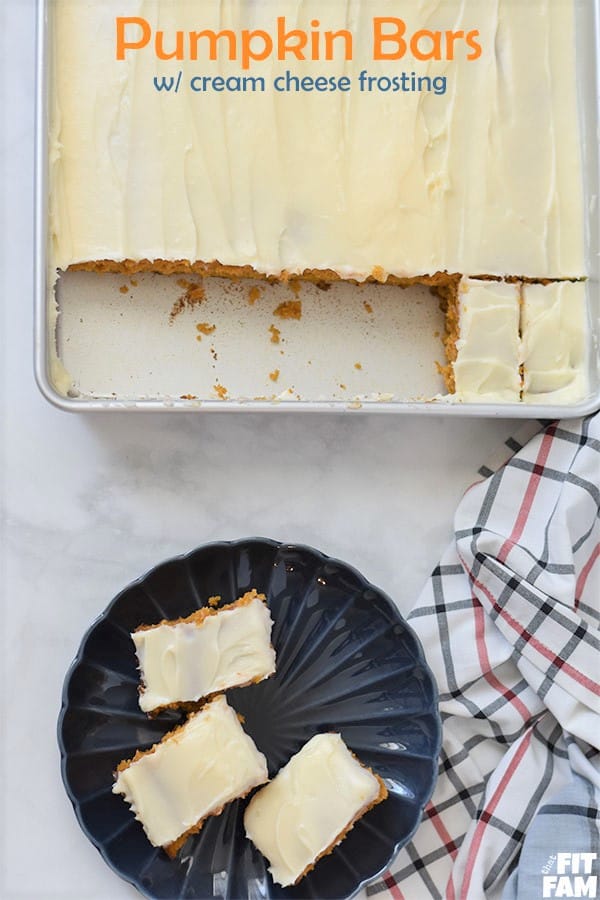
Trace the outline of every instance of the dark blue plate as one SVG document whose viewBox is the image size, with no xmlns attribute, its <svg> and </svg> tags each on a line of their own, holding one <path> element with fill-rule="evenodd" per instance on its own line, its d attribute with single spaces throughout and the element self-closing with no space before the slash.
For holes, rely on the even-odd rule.
<svg viewBox="0 0 600 900">
<path fill-rule="evenodd" d="M 435 784 L 441 732 L 436 688 L 417 639 L 389 598 L 348 566 L 307 547 L 283 545 L 263 538 L 205 545 L 190 554 L 163 563 L 119 594 L 87 633 L 66 679 L 58 730 L 64 783 L 82 829 L 116 873 L 152 898 L 317 898 L 321 900 L 348 898 L 383 871 L 414 832 Z M 129 633 L 140 624 L 187 615 L 218 593 L 228 603 L 253 587 L 266 594 L 274 622 L 273 641 L 277 654 L 277 675 L 260 684 L 227 692 L 230 702 L 245 718 L 244 726 L 267 757 L 271 776 L 316 732 L 338 731 L 357 756 L 385 779 L 390 798 L 367 813 L 332 854 L 322 859 L 297 887 L 284 889 L 272 883 L 264 859 L 245 837 L 242 823 L 245 801 L 230 803 L 221 816 L 210 818 L 199 833 L 189 839 L 175 861 L 151 846 L 123 799 L 111 793 L 115 764 L 157 741 L 183 717 L 170 711 L 151 721 L 138 708 L 136 659 Z"/>
</svg>

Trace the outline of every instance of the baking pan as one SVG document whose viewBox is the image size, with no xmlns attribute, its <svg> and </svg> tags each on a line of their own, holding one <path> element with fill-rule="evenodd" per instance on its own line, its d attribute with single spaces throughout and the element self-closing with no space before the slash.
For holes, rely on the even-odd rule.
<svg viewBox="0 0 600 900">
<path fill-rule="evenodd" d="M 600 408 L 600 286 L 598 189 L 600 182 L 598 135 L 600 0 L 578 0 L 576 7 L 578 80 L 586 205 L 587 304 L 590 327 L 589 366 L 590 396 L 576 405 L 484 404 L 459 403 L 444 397 L 445 388 L 435 363 L 444 361 L 442 344 L 443 318 L 436 298 L 423 286 L 403 290 L 395 286 L 334 284 L 326 292 L 311 284 L 290 285 L 205 278 L 202 306 L 195 303 L 196 278 L 147 274 L 132 277 L 68 271 L 55 286 L 47 239 L 50 30 L 51 1 L 38 0 L 36 101 L 35 350 L 35 377 L 46 399 L 68 411 L 131 410 L 205 410 L 326 411 L 439 414 L 484 417 L 561 418 L 582 416 Z M 282 302 L 295 298 L 299 291 L 303 310 L 301 320 L 277 318 L 273 313 Z"/>
</svg>

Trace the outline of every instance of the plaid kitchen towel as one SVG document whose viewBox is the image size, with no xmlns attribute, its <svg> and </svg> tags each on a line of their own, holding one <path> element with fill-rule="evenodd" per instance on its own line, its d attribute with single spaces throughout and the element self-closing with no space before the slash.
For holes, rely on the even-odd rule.
<svg viewBox="0 0 600 900">
<path fill-rule="evenodd" d="M 438 783 L 415 837 L 400 853 L 382 880 L 367 889 L 370 896 L 410 900 L 439 897 L 448 900 L 503 900 L 600 895 L 599 871 L 600 741 L 600 414 L 588 419 L 550 423 L 526 444 L 508 442 L 514 456 L 495 472 L 484 469 L 485 480 L 468 489 L 455 516 L 455 540 L 432 575 L 409 619 L 420 638 L 439 687 L 444 736 Z"/>
</svg>

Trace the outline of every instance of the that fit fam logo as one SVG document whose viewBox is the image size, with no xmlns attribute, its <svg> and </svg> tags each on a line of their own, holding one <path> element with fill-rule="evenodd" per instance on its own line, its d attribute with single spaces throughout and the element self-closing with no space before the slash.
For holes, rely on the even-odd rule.
<svg viewBox="0 0 600 900">
<path fill-rule="evenodd" d="M 598 898 L 598 874 L 593 874 L 597 853 L 580 853 L 560 852 L 550 857 L 542 870 L 543 886 L 542 898 Z"/>
</svg>

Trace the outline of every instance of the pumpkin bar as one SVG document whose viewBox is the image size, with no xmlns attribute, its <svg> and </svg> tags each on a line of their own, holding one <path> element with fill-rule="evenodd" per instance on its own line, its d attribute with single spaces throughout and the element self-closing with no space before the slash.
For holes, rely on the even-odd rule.
<svg viewBox="0 0 600 900">
<path fill-rule="evenodd" d="M 138 659 L 141 678 L 139 705 L 144 712 L 155 713 L 164 708 L 190 705 L 227 689 L 259 682 L 275 672 L 275 652 L 271 644 L 271 631 L 273 623 L 264 596 L 252 590 L 233 603 L 217 609 L 210 606 L 201 608 L 186 618 L 162 621 L 156 625 L 139 627 L 132 635 Z"/>
<path fill-rule="evenodd" d="M 151 844 L 164 849 L 173 858 L 190 835 L 200 830 L 208 816 L 220 815 L 225 806 L 234 799 L 246 796 L 253 788 L 266 782 L 268 774 L 265 756 L 259 752 L 250 736 L 243 729 L 236 713 L 228 704 L 224 696 L 220 695 L 190 716 L 184 725 L 166 734 L 161 741 L 145 751 L 138 751 L 132 759 L 122 761 L 117 769 L 113 793 L 122 795 L 141 824 Z"/>
<path fill-rule="evenodd" d="M 315 865 L 319 859 L 328 854 L 341 842 L 353 826 L 367 811 L 387 797 L 387 790 L 381 778 L 361 763 L 347 747 L 339 734 L 327 733 L 314 736 L 279 772 L 273 780 L 254 795 L 245 813 L 244 822 L 247 836 L 270 862 L 269 870 L 275 882 L 285 887 L 299 882 Z"/>
</svg>

